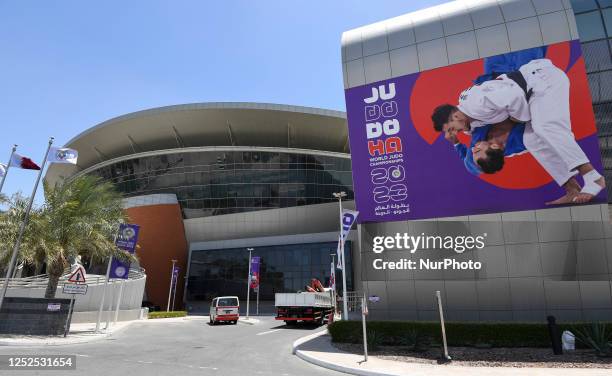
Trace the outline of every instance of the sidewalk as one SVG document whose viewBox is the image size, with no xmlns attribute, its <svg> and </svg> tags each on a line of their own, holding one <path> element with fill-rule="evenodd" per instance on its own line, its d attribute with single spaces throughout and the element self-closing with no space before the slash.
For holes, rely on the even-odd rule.
<svg viewBox="0 0 612 376">
<path fill-rule="evenodd" d="M 95 323 L 76 323 L 71 325 L 70 331 L 65 339 L 63 336 L 36 336 L 14 335 L 0 335 L 0 346 L 26 346 L 30 347 L 39 346 L 44 346 L 67 345 L 85 343 L 94 341 L 109 337 L 121 331 L 129 326 L 132 322 L 141 322 L 144 320 L 135 320 L 131 321 L 119 322 L 111 326 L 110 330 L 104 330 L 106 323 L 102 321 L 100 333 L 95 333 Z"/>
<path fill-rule="evenodd" d="M 380 375 L 391 376 L 408 375 L 413 376 L 489 376 L 493 374 L 497 376 L 556 376 L 560 375 L 569 376 L 610 376 L 610 369 L 544 368 L 519 368 L 497 367 L 470 367 L 447 365 L 439 365 L 408 363 L 380 359 L 373 357 L 369 357 L 368 362 L 363 362 L 365 357 L 344 352 L 332 346 L 330 337 L 325 330 L 297 340 L 293 345 L 293 353 L 305 361 L 326 368 L 355 375 L 376 376 Z"/>
<path fill-rule="evenodd" d="M 241 323 L 251 325 L 255 325 L 261 322 L 259 321 L 261 320 L 251 317 L 248 318 L 250 319 L 246 319 L 246 317 L 240 317 L 238 323 Z"/>
</svg>

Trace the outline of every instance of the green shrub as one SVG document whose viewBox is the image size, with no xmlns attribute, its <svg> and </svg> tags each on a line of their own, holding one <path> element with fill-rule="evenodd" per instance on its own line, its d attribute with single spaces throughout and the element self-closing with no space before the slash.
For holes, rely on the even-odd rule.
<svg viewBox="0 0 612 376">
<path fill-rule="evenodd" d="M 430 346 L 431 340 L 428 335 L 423 333 L 417 329 L 411 329 L 400 333 L 396 336 L 395 341 L 398 345 L 408 347 L 412 351 L 419 352 L 423 352 L 427 350 Z"/>
<path fill-rule="evenodd" d="M 168 318 L 179 317 L 183 317 L 187 315 L 187 311 L 173 311 L 167 312 L 163 311 L 160 311 L 156 312 L 151 312 L 147 315 L 149 319 Z"/>
<path fill-rule="evenodd" d="M 448 346 L 474 346 L 485 343 L 495 347 L 550 347 L 551 343 L 547 323 L 499 323 L 489 322 L 485 323 L 473 322 L 446 322 L 446 329 Z M 369 330 L 374 330 L 382 337 L 381 344 L 390 345 L 411 346 L 416 350 L 428 346 L 430 342 L 441 343 L 441 331 L 439 322 L 376 321 L 371 321 L 367 323 Z M 357 343 L 362 342 L 362 325 L 360 321 L 338 321 L 329 325 L 328 329 L 334 342 Z M 559 324 L 559 333 L 566 329 L 571 330 L 573 324 Z"/>
<path fill-rule="evenodd" d="M 589 325 L 576 326 L 571 330 L 575 335 L 576 340 L 588 347 L 596 351 L 597 355 L 603 357 L 608 357 L 612 356 L 612 330 L 607 329 L 605 323 L 596 322 Z"/>
<path fill-rule="evenodd" d="M 367 329 L 367 338 L 368 348 L 374 351 L 378 349 L 381 344 L 385 341 L 385 335 L 382 333 L 376 330 L 372 329 Z"/>
</svg>

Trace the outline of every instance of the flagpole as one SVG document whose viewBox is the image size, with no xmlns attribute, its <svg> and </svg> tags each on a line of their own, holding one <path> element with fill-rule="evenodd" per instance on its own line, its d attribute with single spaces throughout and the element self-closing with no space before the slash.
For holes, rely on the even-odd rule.
<svg viewBox="0 0 612 376">
<path fill-rule="evenodd" d="M 178 271 L 175 276 L 175 271 L 173 268 L 173 279 L 174 283 L 172 301 L 172 311 L 174 311 L 175 307 L 176 289 L 177 289 L 178 279 Z"/>
<path fill-rule="evenodd" d="M 346 197 L 346 194 L 343 190 L 342 192 L 334 193 L 333 196 L 337 198 L 339 203 L 340 235 L 341 255 L 340 253 L 342 270 L 343 294 L 342 298 L 343 304 L 343 319 L 348 321 L 348 310 L 346 282 L 346 266 L 345 262 L 344 241 L 342 225 L 343 216 L 342 199 L 344 197 Z"/>
<path fill-rule="evenodd" d="M 171 295 L 172 291 L 173 283 L 174 275 L 173 277 L 174 272 L 174 268 L 177 261 L 178 260 L 173 259 L 172 262 L 172 269 L 170 279 L 170 283 L 168 297 L 167 308 L 167 312 L 171 311 L 170 310 Z"/>
<path fill-rule="evenodd" d="M 0 194 L 2 191 L 2 189 L 5 182 L 6 177 L 10 168 L 11 161 L 18 145 L 16 144 L 14 144 L 8 161 L 6 165 L 6 169 L 4 174 L 0 183 Z"/>
<path fill-rule="evenodd" d="M 40 168 L 38 176 L 35 184 L 22 222 L 20 228 L 18 236 L 14 246 L 9 266 L 0 295 L 0 310 L 1 310 L 3 301 L 7 291 L 9 279 L 12 275 L 20 245 L 29 219 L 29 215 L 32 207 L 36 192 L 44 169 L 47 161 L 49 150 L 54 140 L 53 136 L 49 140 L 47 149 L 44 156 L 43 162 Z"/>
</svg>

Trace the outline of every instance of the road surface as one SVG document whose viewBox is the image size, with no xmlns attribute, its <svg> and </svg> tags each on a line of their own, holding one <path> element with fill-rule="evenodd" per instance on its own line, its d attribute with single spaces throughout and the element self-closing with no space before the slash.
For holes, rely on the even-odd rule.
<svg viewBox="0 0 612 376">
<path fill-rule="evenodd" d="M 343 375 L 310 364 L 291 354 L 291 345 L 296 339 L 323 329 L 323 327 L 301 327 L 289 328 L 269 317 L 262 318 L 258 324 L 253 325 L 243 324 L 210 326 L 207 316 L 184 319 L 154 320 L 139 321 L 108 338 L 85 344 L 25 348 L 0 346 L 0 355 L 30 354 L 35 355 L 76 355 L 76 371 L 0 371 L 0 375 L 78 375 L 99 376 L 174 375 L 250 376 L 265 375 L 275 376 L 326 375 Z"/>
</svg>

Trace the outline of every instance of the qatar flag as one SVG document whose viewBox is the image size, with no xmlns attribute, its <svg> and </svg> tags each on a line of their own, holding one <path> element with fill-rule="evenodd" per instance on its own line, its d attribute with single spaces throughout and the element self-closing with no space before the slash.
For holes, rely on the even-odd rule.
<svg viewBox="0 0 612 376">
<path fill-rule="evenodd" d="M 40 170 L 40 167 L 29 158 L 25 157 L 22 156 L 16 153 L 13 153 L 12 158 L 11 156 L 10 166 L 19 168 L 24 169 L 36 170 Z"/>
</svg>

